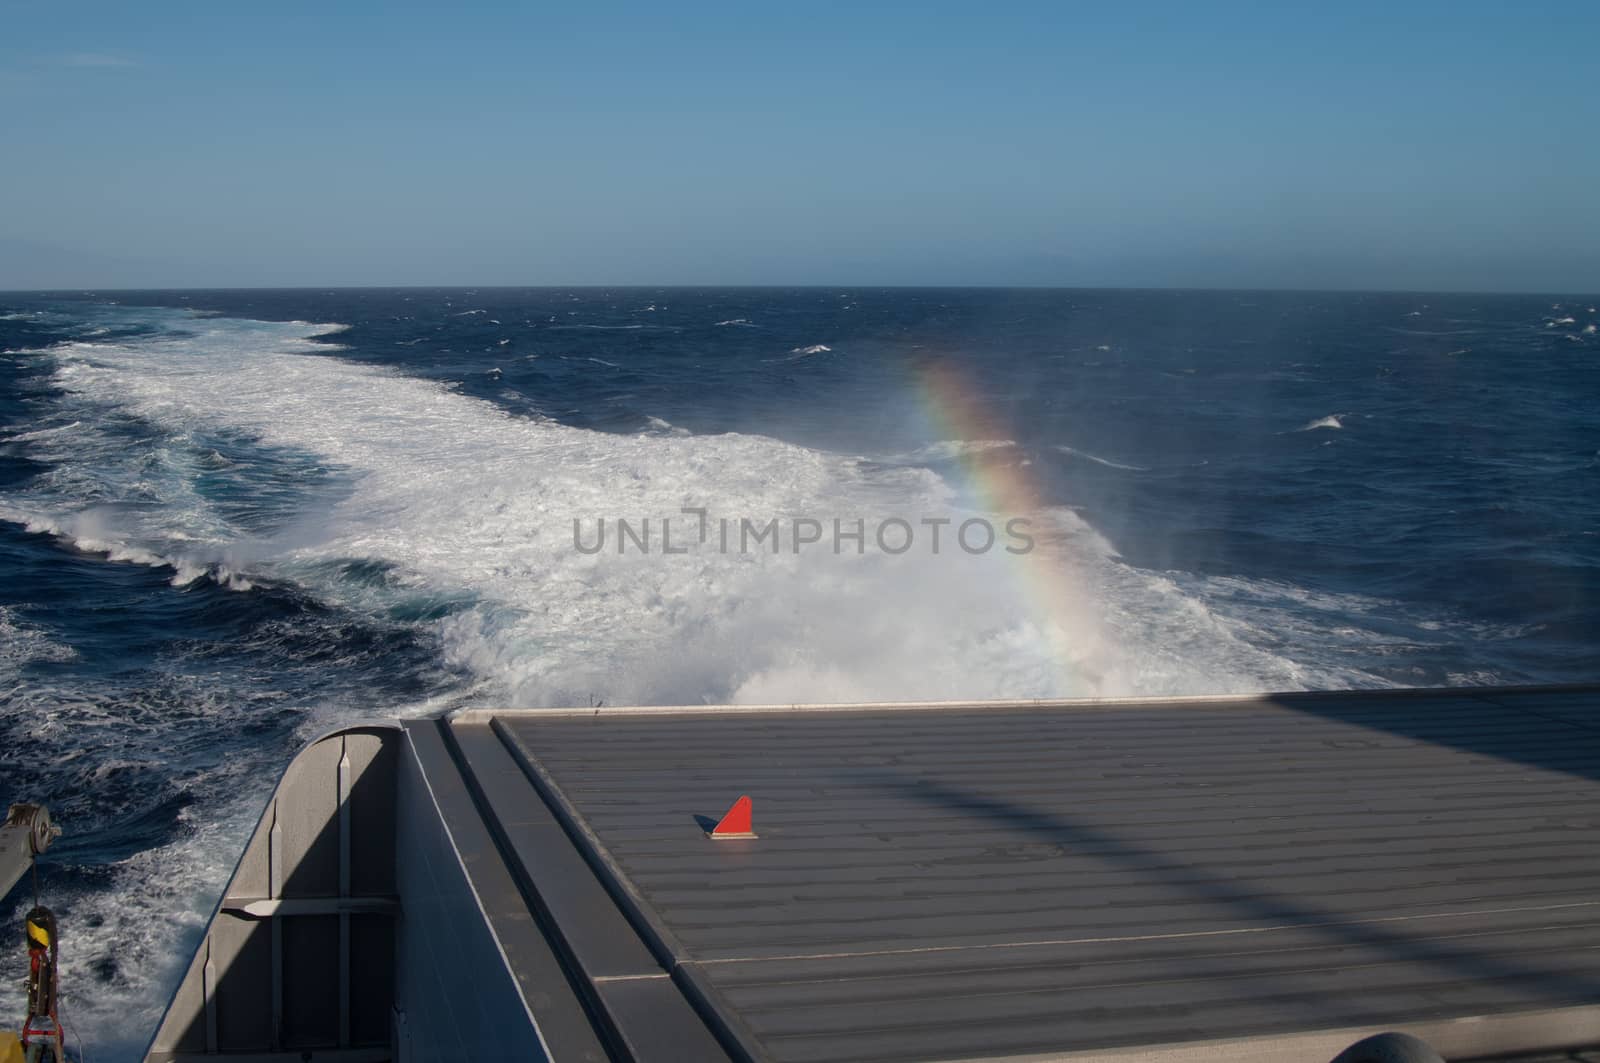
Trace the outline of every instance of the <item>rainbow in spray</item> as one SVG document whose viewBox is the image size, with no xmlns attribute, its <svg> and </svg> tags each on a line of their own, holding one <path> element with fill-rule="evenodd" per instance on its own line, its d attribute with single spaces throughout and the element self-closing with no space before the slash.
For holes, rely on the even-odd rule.
<svg viewBox="0 0 1600 1063">
<path fill-rule="evenodd" d="M 1057 694 L 1064 696 L 1095 696 L 1110 693 L 1107 677 L 1091 663 L 1103 659 L 1104 635 L 1090 595 L 1080 574 L 1062 549 L 1061 536 L 1049 534 L 1060 515 L 1052 513 L 1031 473 L 1031 464 L 1017 451 L 1009 425 L 983 398 L 975 382 L 947 359 L 923 359 L 914 368 L 921 408 L 937 436 L 963 442 L 957 454 L 967 486 L 979 504 L 1002 524 L 1020 518 L 1034 545 L 1023 553 L 1008 552 L 1019 596 L 1039 636 L 1047 641 L 1057 665 Z"/>
</svg>

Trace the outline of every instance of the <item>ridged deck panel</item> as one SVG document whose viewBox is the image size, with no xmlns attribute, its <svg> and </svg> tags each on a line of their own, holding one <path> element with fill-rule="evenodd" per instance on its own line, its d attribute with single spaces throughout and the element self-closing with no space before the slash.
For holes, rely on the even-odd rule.
<svg viewBox="0 0 1600 1063">
<path fill-rule="evenodd" d="M 494 714 L 493 725 L 673 978 L 750 1057 L 789 1061 L 985 1058 L 1384 1026 L 1595 1004 L 1600 989 L 1600 690 L 1524 693 L 1462 691 L 1018 706 Z M 754 799 L 756 840 L 710 842 L 704 827 L 746 792 Z"/>
</svg>

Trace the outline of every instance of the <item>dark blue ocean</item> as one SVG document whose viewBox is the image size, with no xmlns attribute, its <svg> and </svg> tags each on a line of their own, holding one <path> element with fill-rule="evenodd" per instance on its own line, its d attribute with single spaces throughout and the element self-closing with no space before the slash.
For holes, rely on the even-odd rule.
<svg viewBox="0 0 1600 1063">
<path fill-rule="evenodd" d="M 463 706 L 1016 697 L 1596 680 L 1600 619 L 1600 319 L 1593 296 L 994 290 L 413 289 L 0 295 L 0 739 L 9 799 L 45 799 L 67 831 L 41 870 L 64 931 L 63 1016 L 98 1061 L 140 1051 L 267 794 L 295 748 L 319 732 L 360 717 L 443 713 Z M 21 1014 L 14 978 L 5 977 L 0 1010 Z M 1006 521 L 1021 518 L 1032 548 L 1006 537 Z M 0 909 L 7 926 L 30 896 Z"/>
</svg>

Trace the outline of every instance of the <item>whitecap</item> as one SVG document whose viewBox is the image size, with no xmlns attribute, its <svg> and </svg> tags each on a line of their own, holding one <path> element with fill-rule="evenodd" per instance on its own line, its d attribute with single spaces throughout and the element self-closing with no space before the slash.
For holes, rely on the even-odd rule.
<svg viewBox="0 0 1600 1063">
<path fill-rule="evenodd" d="M 989 439 L 985 440 L 944 440 L 928 444 L 910 452 L 893 455 L 885 460 L 900 464 L 919 464 L 933 462 L 947 462 L 960 458 L 991 451 L 1017 447 L 1013 440 Z"/>
<path fill-rule="evenodd" d="M 342 323 L 320 323 L 295 320 L 285 323 L 303 331 L 307 338 L 335 334 L 349 330 L 351 325 Z M 201 316 L 201 312 L 196 311 L 194 316 Z"/>
<path fill-rule="evenodd" d="M 1065 454 L 1083 459 L 1107 467 L 1124 471 L 1143 472 L 1150 471 L 1148 467 L 1122 463 L 1064 445 L 1059 445 L 1054 448 Z"/>
<path fill-rule="evenodd" d="M 663 433 L 678 436 L 687 436 L 691 434 L 688 430 L 674 425 L 664 419 L 653 416 L 647 416 L 647 431 L 658 433 Z"/>
<path fill-rule="evenodd" d="M 1340 429 L 1344 427 L 1342 420 L 1347 414 L 1332 414 L 1307 423 L 1298 431 L 1311 431 L 1321 429 Z"/>
<path fill-rule="evenodd" d="M 20 525 L 30 533 L 49 535 L 83 553 L 102 555 L 109 561 L 133 564 L 153 568 L 171 568 L 175 574 L 170 582 L 177 587 L 186 586 L 203 577 L 210 577 L 221 586 L 240 591 L 253 590 L 254 584 L 227 564 L 218 560 L 165 552 L 118 527 L 112 511 L 94 507 L 55 517 L 18 508 L 8 504 L 0 504 L 0 520 Z M 173 529 L 174 546 L 181 546 L 187 536 Z"/>
</svg>

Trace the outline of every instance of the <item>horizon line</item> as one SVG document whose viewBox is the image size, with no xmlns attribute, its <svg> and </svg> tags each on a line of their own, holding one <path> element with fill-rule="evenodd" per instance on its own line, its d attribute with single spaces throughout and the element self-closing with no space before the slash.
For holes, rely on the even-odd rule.
<svg viewBox="0 0 1600 1063">
<path fill-rule="evenodd" d="M 88 296 L 119 293 L 181 293 L 391 291 L 677 290 L 682 291 L 731 290 L 765 291 L 820 290 L 885 291 L 1053 291 L 1274 294 L 1546 296 L 1600 298 L 1600 290 L 1441 288 L 1298 287 L 1151 285 L 949 284 L 745 283 L 720 284 L 702 283 L 580 283 L 570 284 L 391 284 L 184 286 L 79 286 L 0 289 L 0 296 Z"/>
</svg>

